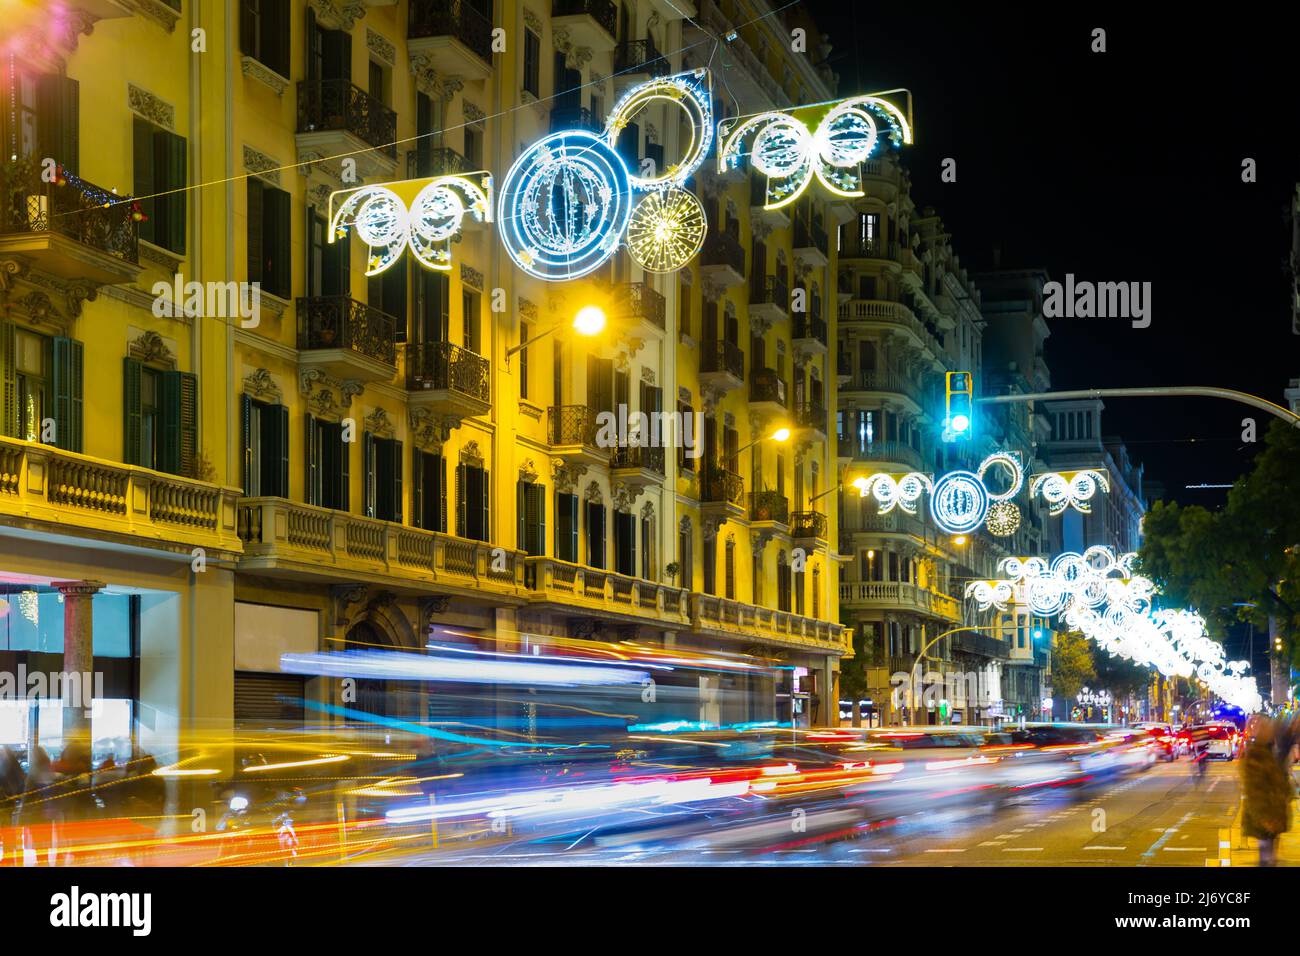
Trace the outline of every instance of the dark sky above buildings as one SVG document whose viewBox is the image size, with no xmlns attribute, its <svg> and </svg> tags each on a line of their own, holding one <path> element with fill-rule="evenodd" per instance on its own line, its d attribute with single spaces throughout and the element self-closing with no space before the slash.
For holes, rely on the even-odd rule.
<svg viewBox="0 0 1300 956">
<path fill-rule="evenodd" d="M 840 77 L 840 95 L 905 86 L 914 92 L 916 143 L 906 154 L 917 206 L 933 205 L 942 216 L 966 268 L 991 269 L 997 249 L 1002 267 L 1044 267 L 1056 279 L 1152 282 L 1152 324 L 1139 330 L 1123 319 L 1051 319 L 1046 355 L 1055 388 L 1195 384 L 1235 387 L 1281 403 L 1288 378 L 1300 375 L 1300 335 L 1293 335 L 1288 274 L 1291 228 L 1284 216 L 1300 173 L 1300 111 L 1292 32 L 1260 11 L 1201 19 L 1189 8 L 1161 7 L 1158 15 L 1080 5 L 867 4 L 840 0 L 802 0 L 832 42 L 831 64 Z M 1104 430 L 1124 438 L 1149 478 L 1164 482 L 1169 497 L 1216 507 L 1224 492 L 1187 490 L 1186 485 L 1230 482 L 1246 469 L 1256 447 L 1242 444 L 1242 418 L 1256 417 L 1261 437 L 1268 417 L 1243 406 L 1211 399 L 1107 400 Z M 940 182 L 941 161 L 957 160 L 957 183 Z M 1258 160 L 1258 182 L 1242 183 L 1244 157 Z M 1106 29 L 1107 53 L 1090 52 L 1094 27 Z"/>
</svg>

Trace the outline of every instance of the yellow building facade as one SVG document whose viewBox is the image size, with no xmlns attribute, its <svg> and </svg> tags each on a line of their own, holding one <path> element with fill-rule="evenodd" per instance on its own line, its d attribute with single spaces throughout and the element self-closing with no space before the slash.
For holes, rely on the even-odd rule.
<svg viewBox="0 0 1300 956">
<path fill-rule="evenodd" d="M 490 223 L 466 224 L 445 274 L 406 260 L 367 278 L 367 248 L 355 237 L 329 241 L 330 194 L 351 187 L 476 169 L 500 181 L 524 148 L 554 130 L 598 127 L 624 89 L 651 77 L 707 66 L 718 118 L 834 98 L 830 78 L 790 43 L 793 27 L 761 3 L 427 2 L 76 0 L 57 19 L 30 15 L 5 63 L 5 211 L 0 233 L 6 425 L 0 448 L 0 559 L 9 611 L 4 652 L 47 662 L 94 631 L 94 661 L 121 677 L 114 694 L 131 703 L 137 745 L 163 752 L 194 732 L 275 718 L 307 719 L 336 695 L 324 682 L 280 672 L 282 653 L 379 646 L 419 651 L 432 641 L 543 654 L 562 636 L 743 652 L 770 658 L 778 677 L 734 686 L 699 683 L 699 720 L 835 720 L 838 662 L 851 646 L 840 620 L 835 535 L 840 467 L 831 446 L 836 392 L 835 230 L 852 210 L 816 194 L 777 213 L 762 209 L 760 182 L 716 171 L 712 154 L 690 184 L 709 216 L 703 251 L 680 273 L 646 274 L 624 251 L 584 280 L 544 283 L 514 266 Z M 700 449 L 605 447 L 595 434 L 598 412 L 704 414 Z M 640 115 L 618 147 L 629 160 L 673 161 L 683 130 L 677 116 L 657 106 Z M 610 317 L 601 335 L 585 339 L 570 329 L 576 311 L 594 303 Z M 108 718 L 96 737 L 121 737 Z"/>
</svg>

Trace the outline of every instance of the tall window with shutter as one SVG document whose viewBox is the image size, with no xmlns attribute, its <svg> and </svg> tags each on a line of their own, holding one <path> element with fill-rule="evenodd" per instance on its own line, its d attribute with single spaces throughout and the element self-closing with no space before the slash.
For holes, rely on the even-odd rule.
<svg viewBox="0 0 1300 956">
<path fill-rule="evenodd" d="M 306 503 L 337 510 L 348 511 L 350 502 L 350 444 L 343 441 L 343 429 L 341 423 L 319 419 L 309 413 L 306 417 Z"/>
<path fill-rule="evenodd" d="M 403 442 L 394 439 L 379 437 L 366 432 L 363 437 L 364 481 L 364 512 L 366 516 L 399 523 L 403 520 Z"/>
<path fill-rule="evenodd" d="M 262 291 L 286 299 L 291 296 L 292 283 L 291 276 L 292 255 L 291 250 L 290 196 L 288 192 L 274 187 L 255 177 L 247 179 L 247 259 L 248 281 L 259 282 Z"/>
<path fill-rule="evenodd" d="M 125 445 L 124 460 L 128 463 L 180 475 L 193 475 L 197 448 L 198 397 L 197 378 L 193 373 L 153 368 L 129 357 L 124 360 L 124 388 L 123 397 Z"/>
<path fill-rule="evenodd" d="M 134 195 L 142 197 L 139 201 L 145 217 L 139 224 L 139 238 L 178 254 L 185 254 L 187 168 L 186 161 L 186 139 L 138 117 L 133 117 L 133 153 Z"/>
<path fill-rule="evenodd" d="M 630 576 L 636 576 L 636 518 L 632 513 L 616 511 L 614 517 L 615 572 Z"/>
<path fill-rule="evenodd" d="M 579 524 L 579 496 L 572 494 L 556 493 L 556 518 L 555 555 L 560 560 L 576 564 L 579 560 L 578 546 Z"/>
<path fill-rule="evenodd" d="M 490 541 L 490 496 L 489 471 L 478 464 L 464 462 L 457 466 L 456 472 L 457 516 L 457 533 L 460 537 L 483 541 Z"/>
<path fill-rule="evenodd" d="M 240 395 L 242 451 L 242 480 L 245 497 L 289 497 L 289 410 L 287 406 L 258 401 L 247 395 Z"/>
<path fill-rule="evenodd" d="M 586 502 L 586 526 L 587 566 L 603 569 L 606 565 L 605 549 L 606 534 L 605 507 L 602 502 Z"/>
<path fill-rule="evenodd" d="M 243 54 L 253 58 L 283 77 L 289 77 L 290 0 L 240 0 L 240 49 Z"/>
<path fill-rule="evenodd" d="M 446 487 L 447 477 L 446 462 L 442 455 L 416 449 L 413 456 L 412 491 L 412 522 L 416 527 L 445 533 L 447 529 L 447 498 Z"/>
<path fill-rule="evenodd" d="M 517 482 L 517 512 L 518 528 L 517 547 L 531 556 L 545 555 L 545 507 L 546 495 L 544 485 L 522 479 Z"/>
<path fill-rule="evenodd" d="M 81 452 L 83 436 L 83 386 L 84 352 L 82 342 L 66 337 L 49 337 L 17 327 L 10 321 L 0 321 L 0 375 L 3 379 L 3 434 L 30 441 L 43 441 L 67 450 Z"/>
</svg>

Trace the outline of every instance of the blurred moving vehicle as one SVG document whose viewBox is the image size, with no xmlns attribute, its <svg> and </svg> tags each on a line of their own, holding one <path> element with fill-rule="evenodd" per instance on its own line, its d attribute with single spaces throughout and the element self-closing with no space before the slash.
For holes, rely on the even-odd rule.
<svg viewBox="0 0 1300 956">
<path fill-rule="evenodd" d="M 1066 756 L 1076 764 L 1080 773 L 1088 780 L 1102 779 L 1150 768 L 1157 758 L 1158 744 L 1149 733 L 1138 728 L 1095 724 L 1053 723 L 1028 723 L 1022 729 L 1012 730 L 1013 742 L 1030 744 L 1044 752 Z"/>
<path fill-rule="evenodd" d="M 1146 731 L 1156 743 L 1161 758 L 1170 761 L 1177 760 L 1186 750 L 1186 740 L 1180 737 L 1171 724 L 1151 721 L 1133 723 L 1133 729 Z"/>
</svg>

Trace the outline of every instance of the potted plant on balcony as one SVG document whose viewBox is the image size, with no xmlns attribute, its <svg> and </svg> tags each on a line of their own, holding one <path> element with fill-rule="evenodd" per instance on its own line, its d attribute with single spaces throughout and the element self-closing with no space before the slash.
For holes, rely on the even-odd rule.
<svg viewBox="0 0 1300 956">
<path fill-rule="evenodd" d="M 671 583 L 675 586 L 677 576 L 680 572 L 680 566 L 678 562 L 671 562 L 665 566 L 664 571 L 669 578 Z"/>
</svg>

